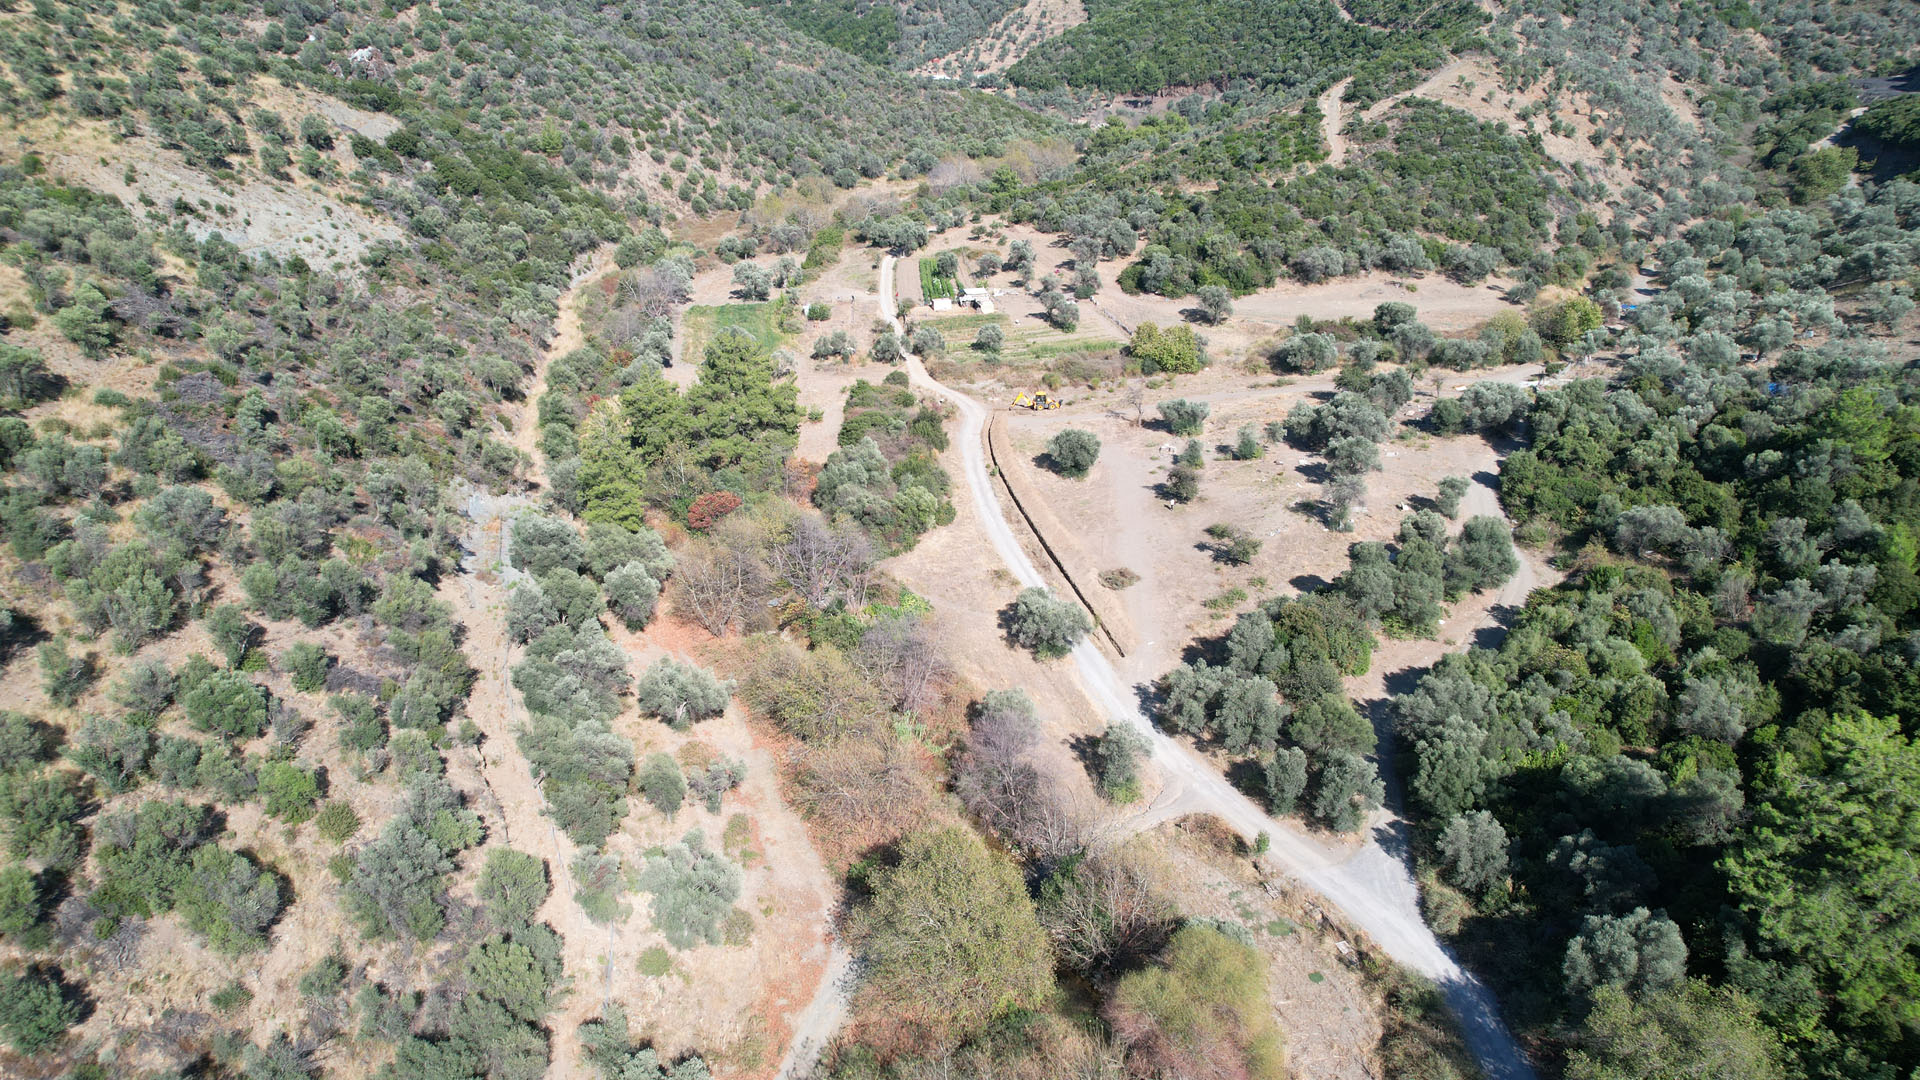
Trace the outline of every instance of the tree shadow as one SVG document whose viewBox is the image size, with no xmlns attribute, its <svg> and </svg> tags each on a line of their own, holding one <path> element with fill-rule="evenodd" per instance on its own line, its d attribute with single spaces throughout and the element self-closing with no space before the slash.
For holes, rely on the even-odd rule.
<svg viewBox="0 0 1920 1080">
<path fill-rule="evenodd" d="M 1483 436 L 1488 445 L 1503 457 L 1528 447 L 1528 443 L 1526 439 L 1510 431 L 1504 429 L 1488 430 Z"/>
<path fill-rule="evenodd" d="M 1413 833 L 1412 826 L 1401 817 L 1395 816 L 1373 826 L 1372 834 L 1375 841 L 1382 850 L 1397 862 L 1411 866 Z"/>
<path fill-rule="evenodd" d="M 1049 452 L 1044 451 L 1030 458 L 1030 464 L 1037 469 L 1045 471 L 1061 477 L 1071 479 L 1058 465 Z"/>
<path fill-rule="evenodd" d="M 871 845 L 861 850 L 846 868 L 843 878 L 848 894 L 848 903 L 871 897 L 873 876 L 876 872 L 898 867 L 901 853 L 898 839 L 889 839 Z"/>
<path fill-rule="evenodd" d="M 13 611 L 11 620 L 0 633 L 0 657 L 12 657 L 23 649 L 36 646 L 51 639 L 52 635 L 43 628 L 38 618 L 30 613 Z"/>
<path fill-rule="evenodd" d="M 1151 484 L 1149 488 L 1156 498 L 1164 502 L 1182 506 L 1191 505 L 1192 500 L 1184 499 L 1176 496 L 1170 479 Z"/>
<path fill-rule="evenodd" d="M 1267 798 L 1265 769 L 1257 759 L 1250 757 L 1241 757 L 1230 762 L 1225 771 L 1225 779 L 1238 791 L 1264 808 Z"/>
<path fill-rule="evenodd" d="M 1494 620 L 1492 625 L 1480 627 L 1472 634 L 1471 647 L 1490 650 L 1499 648 L 1518 621 L 1523 608 L 1515 605 L 1495 605 L 1489 608 L 1489 614 Z"/>
<path fill-rule="evenodd" d="M 1018 651 L 1031 652 L 1029 648 L 1018 640 L 1016 634 L 1016 618 L 1017 602 L 1010 602 L 997 612 L 996 623 L 1008 647 Z M 1036 653 L 1032 653 L 1035 659 L 1045 662 L 1048 658 Z"/>
<path fill-rule="evenodd" d="M 1133 689 L 1138 711 L 1151 722 L 1155 730 L 1163 730 L 1158 720 L 1165 703 L 1165 695 L 1157 679 L 1134 684 Z M 1193 663 L 1205 655 L 1198 642 L 1191 642 L 1183 650 L 1181 657 L 1182 663 Z"/>
<path fill-rule="evenodd" d="M 1316 574 L 1302 573 L 1289 579 L 1289 583 L 1298 593 L 1305 594 L 1319 591 L 1328 587 L 1331 583 L 1326 579 Z"/>
<path fill-rule="evenodd" d="M 74 1007 L 75 1013 L 72 1026 L 84 1024 L 95 1012 L 95 1002 L 84 983 L 68 980 L 60 966 L 49 963 L 35 963 L 30 970 L 45 979 L 57 989 L 62 999 Z"/>
<path fill-rule="evenodd" d="M 1098 788 L 1100 784 L 1100 764 L 1098 750 L 1101 739 L 1099 735 L 1084 734 L 1072 737 L 1068 742 L 1068 748 L 1085 771 L 1090 781 Z"/>
<path fill-rule="evenodd" d="M 1291 509 L 1307 517 L 1311 520 L 1329 529 L 1334 529 L 1336 524 L 1330 501 L 1323 499 L 1301 499 L 1292 504 Z"/>
</svg>

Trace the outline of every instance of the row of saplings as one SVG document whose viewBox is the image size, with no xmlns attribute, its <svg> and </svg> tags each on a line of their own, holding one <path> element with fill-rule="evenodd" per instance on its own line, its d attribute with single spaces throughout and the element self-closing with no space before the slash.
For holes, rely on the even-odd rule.
<svg viewBox="0 0 1920 1080">
<path fill-rule="evenodd" d="M 630 888 L 651 894 L 651 919 L 673 948 L 744 943 L 752 919 L 734 906 L 743 886 L 740 868 L 712 849 L 699 827 L 633 865 L 604 848 L 628 812 L 630 791 L 671 821 L 690 797 L 718 814 L 723 795 L 746 779 L 745 763 L 728 758 L 655 753 L 636 763 L 632 742 L 611 727 L 630 691 L 639 710 L 682 732 L 725 711 L 733 686 L 698 667 L 663 656 L 633 681 L 627 670 L 627 654 L 609 639 L 599 618 L 608 610 L 635 631 L 651 622 L 661 583 L 674 572 L 674 559 L 656 532 L 607 523 L 592 523 L 583 534 L 566 520 L 530 513 L 514 522 L 510 550 L 514 565 L 529 576 L 516 584 L 508 602 L 508 630 L 528 647 L 511 674 L 531 717 L 516 739 L 547 796 L 547 812 L 581 848 L 571 866 L 576 902 L 595 923 L 623 923 L 628 913 L 621 898 Z"/>
</svg>

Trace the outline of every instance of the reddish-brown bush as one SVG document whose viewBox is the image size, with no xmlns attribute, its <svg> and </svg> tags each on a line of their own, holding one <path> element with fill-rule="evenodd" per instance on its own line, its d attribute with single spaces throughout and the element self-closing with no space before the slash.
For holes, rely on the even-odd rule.
<svg viewBox="0 0 1920 1080">
<path fill-rule="evenodd" d="M 687 519 L 689 527 L 697 531 L 706 531 L 728 514 L 743 504 L 741 498 L 730 491 L 717 491 L 704 494 L 695 499 L 688 510 Z"/>
</svg>

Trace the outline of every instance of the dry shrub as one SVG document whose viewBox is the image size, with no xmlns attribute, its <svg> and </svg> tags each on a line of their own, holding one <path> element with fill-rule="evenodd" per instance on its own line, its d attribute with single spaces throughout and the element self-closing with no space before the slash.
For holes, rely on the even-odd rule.
<svg viewBox="0 0 1920 1080">
<path fill-rule="evenodd" d="M 1369 981 L 1383 996 L 1382 1033 L 1377 1052 L 1385 1075 L 1408 1080 L 1461 1080 L 1479 1073 L 1440 994 L 1434 986 L 1391 964 L 1368 965 Z"/>
<path fill-rule="evenodd" d="M 708 531 L 721 519 L 741 506 L 743 500 L 731 491 L 717 491 L 704 494 L 695 499 L 687 512 L 688 527 L 701 532 Z"/>
<path fill-rule="evenodd" d="M 712 544 L 691 544 L 679 555 L 677 569 L 669 581 L 674 612 L 690 617 L 715 637 L 724 637 L 731 629 L 745 633 L 764 628 L 768 621 L 766 603 L 772 585 L 770 573 L 747 542 L 727 543 L 733 537 L 720 537 Z"/>
<path fill-rule="evenodd" d="M 904 1025 L 869 1022 L 860 1026 L 858 1046 L 843 1046 L 841 1065 L 851 1053 L 890 1061 L 888 1076 L 904 1080 L 1121 1080 L 1126 1074 L 1123 1051 L 1109 1040 L 1098 1027 L 1051 1013 L 1035 1014 L 1019 1035 L 970 1043 L 957 1049 L 926 1051 L 919 1036 Z M 834 1075 L 866 1076 L 871 1074 L 847 1069 Z"/>
<path fill-rule="evenodd" d="M 815 837 L 831 865 L 846 865 L 865 852 L 893 842 L 931 819 L 938 790 L 933 777 L 937 766 L 923 750 L 894 736 L 890 730 L 850 735 L 823 745 L 805 747 L 795 764 L 792 781 L 794 801 L 813 824 Z"/>
<path fill-rule="evenodd" d="M 893 728 L 890 697 L 881 680 L 829 646 L 810 651 L 773 635 L 755 636 L 726 651 L 718 666 L 742 679 L 739 694 L 756 719 L 797 740 L 790 745 L 784 777 L 787 797 L 807 818 L 817 844 L 831 864 L 842 866 L 930 821 L 936 814 L 941 764 L 923 745 L 902 740 Z M 956 724 L 955 707 L 942 698 L 928 709 L 928 728 L 946 728 Z"/>
<path fill-rule="evenodd" d="M 1059 957 L 1074 969 L 1097 977 L 1130 968 L 1164 948 L 1179 912 L 1156 888 L 1157 870 L 1147 862 L 1145 850 L 1137 843 L 1096 850 L 1063 868 L 1044 887 L 1039 915 Z"/>
<path fill-rule="evenodd" d="M 1092 390 L 1118 380 L 1123 372 L 1123 362 L 1119 352 L 1112 350 L 1081 351 L 1064 354 L 1054 359 L 1049 365 L 1049 370 L 1060 377 L 1064 383 L 1083 385 Z"/>
<path fill-rule="evenodd" d="M 820 740 L 885 725 L 889 714 L 887 698 L 875 681 L 831 647 L 808 651 L 791 642 L 770 636 L 750 639 L 734 652 L 728 665 L 741 680 L 740 695 L 756 715 L 805 740 Z"/>
<path fill-rule="evenodd" d="M 1175 823 L 1176 828 L 1203 844 L 1229 856 L 1237 856 L 1245 853 L 1245 843 L 1240 834 L 1221 818 L 1210 814 L 1193 814 L 1178 819 Z"/>
</svg>

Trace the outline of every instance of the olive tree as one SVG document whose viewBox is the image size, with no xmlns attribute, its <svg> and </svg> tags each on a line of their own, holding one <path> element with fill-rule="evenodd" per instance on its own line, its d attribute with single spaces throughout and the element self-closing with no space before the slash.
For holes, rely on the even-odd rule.
<svg viewBox="0 0 1920 1080">
<path fill-rule="evenodd" d="M 1140 798 L 1139 759 L 1151 750 L 1148 740 L 1129 723 L 1110 723 L 1098 741 L 1094 751 L 1098 769 L 1098 785 L 1102 794 L 1115 803 L 1132 803 Z"/>
<path fill-rule="evenodd" d="M 1031 650 L 1038 658 L 1051 659 L 1064 656 L 1092 630 L 1092 624 L 1084 610 L 1075 603 L 1056 597 L 1045 587 L 1032 587 L 1022 591 L 1003 614 L 1010 636 L 1015 643 Z"/>
<path fill-rule="evenodd" d="M 685 730 L 695 723 L 718 715 L 724 711 L 733 688 L 732 681 L 720 680 L 702 668 L 663 657 L 645 671 L 636 685 L 636 702 L 642 711 L 654 715 L 678 730 Z"/>
<path fill-rule="evenodd" d="M 1519 568 L 1508 527 L 1501 518 L 1489 516 L 1475 516 L 1465 523 L 1460 534 L 1447 549 L 1445 575 L 1448 593 L 1478 592 L 1504 584 Z"/>
<path fill-rule="evenodd" d="M 1159 403 L 1158 410 L 1172 434 L 1187 436 L 1197 436 L 1202 430 L 1204 423 L 1211 411 L 1208 402 L 1183 399 L 1173 399 Z"/>
<path fill-rule="evenodd" d="M 1301 374 L 1310 374 L 1321 371 L 1333 365 L 1338 355 L 1336 343 L 1330 335 L 1314 332 L 1296 334 L 1282 343 L 1272 356 L 1272 365 Z"/>
<path fill-rule="evenodd" d="M 587 550 L 577 530 L 564 520 L 542 514 L 526 514 L 515 520 L 511 532 L 509 551 L 514 567 L 538 577 L 558 567 L 578 570 L 587 557 Z"/>
<path fill-rule="evenodd" d="M 1456 886 L 1469 892 L 1484 893 L 1504 878 L 1508 865 L 1508 835 L 1498 820 L 1488 811 L 1480 810 L 1451 817 L 1443 829 L 1436 844 L 1444 875 Z"/>
<path fill-rule="evenodd" d="M 1379 807 L 1384 797 L 1384 786 L 1373 764 L 1357 754 L 1345 750 L 1329 753 L 1319 765 L 1312 805 L 1314 816 L 1327 827 L 1342 832 L 1352 832 L 1360 828 L 1368 814 Z"/>
<path fill-rule="evenodd" d="M 604 581 L 609 606 L 630 630 L 643 629 L 652 618 L 661 590 L 660 584 L 640 562 L 630 562 L 614 568 L 606 574 Z"/>
<path fill-rule="evenodd" d="M 1295 812 L 1300 797 L 1307 787 L 1308 763 L 1306 752 L 1297 747 L 1286 747 L 1277 750 L 1264 766 L 1264 784 L 1269 811 L 1280 816 Z"/>
<path fill-rule="evenodd" d="M 492 923 L 499 928 L 514 930 L 531 924 L 550 891 L 545 862 L 537 857 L 513 849 L 496 847 L 490 849 L 479 878 L 476 894 Z"/>
<path fill-rule="evenodd" d="M 922 325 L 914 328 L 910 336 L 910 345 L 912 353 L 925 357 L 937 358 L 943 356 L 946 350 L 946 342 L 944 337 L 936 327 Z"/>
<path fill-rule="evenodd" d="M 1663 912 L 1640 907 L 1625 915 L 1588 915 L 1567 948 L 1562 970 L 1569 992 L 1585 995 L 1605 986 L 1623 990 L 1637 997 L 1668 988 L 1684 977 L 1688 951 L 1678 926 Z"/>
<path fill-rule="evenodd" d="M 1232 293 L 1223 285 L 1207 285 L 1200 288 L 1196 294 L 1204 314 L 1208 322 L 1215 325 L 1223 323 L 1232 312 Z"/>
<path fill-rule="evenodd" d="M 1049 465 L 1058 474 L 1077 479 L 1084 478 L 1097 460 L 1101 447 L 1100 439 L 1091 432 L 1077 429 L 1067 429 L 1056 434 L 1046 445 L 1046 452 Z"/>
</svg>

